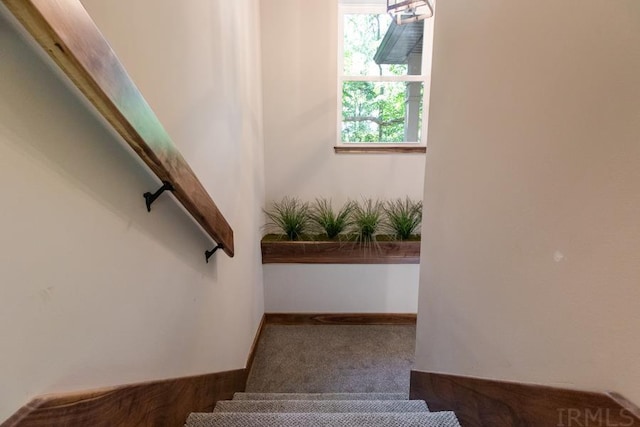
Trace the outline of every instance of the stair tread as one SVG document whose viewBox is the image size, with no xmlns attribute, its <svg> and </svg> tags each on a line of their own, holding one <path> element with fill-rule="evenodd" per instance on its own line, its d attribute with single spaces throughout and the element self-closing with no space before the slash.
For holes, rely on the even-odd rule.
<svg viewBox="0 0 640 427">
<path fill-rule="evenodd" d="M 244 392 L 234 393 L 233 400 L 408 400 L 408 394 L 404 393 L 264 393 Z"/>
<path fill-rule="evenodd" d="M 389 427 L 461 427 L 453 412 L 413 413 L 284 413 L 220 413 L 192 413 L 187 420 L 186 427 L 295 427 L 301 426 L 318 427 L 340 426 L 345 427 L 360 426 Z"/>
<path fill-rule="evenodd" d="M 424 400 L 233 400 L 229 401 L 219 401 L 216 406 L 214 412 L 245 412 L 264 413 L 268 412 L 281 413 L 300 413 L 309 412 L 332 413 L 364 413 L 397 412 L 401 413 L 408 412 L 428 412 L 428 408 Z"/>
</svg>

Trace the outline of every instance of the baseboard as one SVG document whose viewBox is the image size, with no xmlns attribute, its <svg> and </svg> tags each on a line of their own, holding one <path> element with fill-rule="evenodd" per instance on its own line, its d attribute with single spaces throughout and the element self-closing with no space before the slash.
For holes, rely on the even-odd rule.
<svg viewBox="0 0 640 427">
<path fill-rule="evenodd" d="M 247 376 L 251 370 L 256 354 L 257 348 L 265 326 L 266 322 L 266 316 L 267 315 L 263 314 L 254 338 L 247 360 L 246 365 Z"/>
<path fill-rule="evenodd" d="M 101 426 L 182 426 L 190 412 L 207 412 L 212 410 L 217 401 L 231 398 L 235 392 L 244 390 L 246 382 L 246 369 L 240 369 L 224 372 L 127 385 L 95 390 L 82 391 L 74 393 L 45 395 L 35 398 L 2 424 L 2 427 Z"/>
<path fill-rule="evenodd" d="M 266 324 L 289 325 L 416 325 L 416 314 L 406 313 L 265 313 L 265 318 Z"/>
<path fill-rule="evenodd" d="M 411 371 L 410 399 L 424 399 L 432 411 L 454 410 L 463 427 L 541 426 L 558 427 L 623 427 L 640 426 L 640 409 L 619 395 L 612 393 L 589 392 L 522 383 L 508 382 L 428 372 Z"/>
</svg>

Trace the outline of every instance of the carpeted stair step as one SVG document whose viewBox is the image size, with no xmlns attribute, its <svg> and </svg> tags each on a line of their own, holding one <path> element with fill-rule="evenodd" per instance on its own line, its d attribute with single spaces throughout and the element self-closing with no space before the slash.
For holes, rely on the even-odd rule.
<svg viewBox="0 0 640 427">
<path fill-rule="evenodd" d="M 408 394 L 402 393 L 253 393 L 239 392 L 234 394 L 233 400 L 408 400 Z"/>
<path fill-rule="evenodd" d="M 426 403 L 421 400 L 234 400 L 230 401 L 219 401 L 216 406 L 214 412 L 273 413 L 308 413 L 312 412 L 321 413 L 384 413 L 429 412 Z"/>
<path fill-rule="evenodd" d="M 358 426 L 383 427 L 461 427 L 453 412 L 419 413 L 299 413 L 219 413 L 192 413 L 187 420 L 186 427 L 297 427 L 302 426 L 325 427 L 354 427 Z"/>
</svg>

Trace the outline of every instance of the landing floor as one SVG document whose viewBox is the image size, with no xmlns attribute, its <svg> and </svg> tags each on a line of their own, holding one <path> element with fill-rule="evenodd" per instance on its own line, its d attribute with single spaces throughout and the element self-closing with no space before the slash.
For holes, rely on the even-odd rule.
<svg viewBox="0 0 640 427">
<path fill-rule="evenodd" d="M 409 394 L 409 371 L 413 368 L 415 344 L 415 325 L 266 325 L 256 351 L 256 356 L 247 384 L 247 392 L 400 392 Z"/>
</svg>

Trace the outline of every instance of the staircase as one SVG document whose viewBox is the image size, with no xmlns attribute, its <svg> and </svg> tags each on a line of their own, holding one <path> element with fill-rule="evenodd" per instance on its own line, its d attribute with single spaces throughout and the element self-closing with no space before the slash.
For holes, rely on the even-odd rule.
<svg viewBox="0 0 640 427">
<path fill-rule="evenodd" d="M 408 400 L 406 394 L 398 393 L 236 393 L 231 401 L 219 401 L 212 413 L 193 413 L 188 417 L 185 427 L 247 427 L 348 426 L 429 427 L 461 427 L 453 412 L 430 412 L 425 402 L 421 400 Z"/>
</svg>

